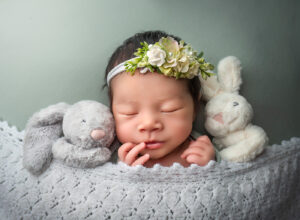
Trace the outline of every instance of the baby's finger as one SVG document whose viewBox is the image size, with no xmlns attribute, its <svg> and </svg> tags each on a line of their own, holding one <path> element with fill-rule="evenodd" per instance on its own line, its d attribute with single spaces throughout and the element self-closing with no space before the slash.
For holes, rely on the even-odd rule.
<svg viewBox="0 0 300 220">
<path fill-rule="evenodd" d="M 189 155 L 186 159 L 187 162 L 191 164 L 196 164 L 200 166 L 203 166 L 207 164 L 207 160 L 202 158 L 203 157 L 199 157 L 198 155 L 191 154 L 193 155 Z"/>
<path fill-rule="evenodd" d="M 203 150 L 204 153 L 202 154 L 207 154 L 211 156 L 212 157 L 214 157 L 215 153 L 215 151 L 214 147 L 212 143 L 208 144 L 204 142 L 200 142 L 196 141 L 196 142 L 190 144 L 189 148 L 195 147 L 200 149 Z"/>
<path fill-rule="evenodd" d="M 133 162 L 131 166 L 142 165 L 143 165 L 149 160 L 150 156 L 149 154 L 146 154 L 140 157 L 134 162 Z"/>
<path fill-rule="evenodd" d="M 144 142 L 141 143 L 137 145 L 132 149 L 130 151 L 126 156 L 125 159 L 125 163 L 129 165 L 131 165 L 136 159 L 138 155 L 145 147 L 146 146 Z"/>
<path fill-rule="evenodd" d="M 199 152 L 203 153 L 204 154 L 212 154 L 214 151 L 214 149 L 212 145 L 209 145 L 205 143 L 199 144 L 199 143 L 197 144 L 191 144 L 188 149 L 190 148 L 194 148 Z"/>
<path fill-rule="evenodd" d="M 211 144 L 211 141 L 207 135 L 204 135 L 199 137 L 198 136 L 197 141 L 200 141 L 205 143 L 210 144 Z"/>
<path fill-rule="evenodd" d="M 209 146 L 207 143 L 203 142 L 202 142 L 194 141 L 196 142 L 191 142 L 189 145 L 189 149 L 191 147 L 195 147 L 203 149 L 203 150 Z"/>
<path fill-rule="evenodd" d="M 190 147 L 184 151 L 181 155 L 181 159 L 182 157 L 183 159 L 187 157 L 188 155 L 193 154 L 200 156 L 200 157 L 203 156 L 204 150 L 198 147 Z"/>
<path fill-rule="evenodd" d="M 124 144 L 118 149 L 118 156 L 120 160 L 124 162 L 125 160 L 125 158 L 128 153 L 135 145 L 132 143 L 129 142 Z"/>
</svg>

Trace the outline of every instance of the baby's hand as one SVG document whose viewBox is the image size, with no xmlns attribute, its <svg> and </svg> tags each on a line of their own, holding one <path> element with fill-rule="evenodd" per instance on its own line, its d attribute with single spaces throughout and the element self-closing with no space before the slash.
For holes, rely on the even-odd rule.
<svg viewBox="0 0 300 220">
<path fill-rule="evenodd" d="M 201 136 L 195 141 L 191 141 L 188 148 L 182 153 L 181 158 L 185 159 L 189 164 L 194 163 L 200 166 L 204 166 L 211 160 L 215 158 L 215 151 L 213 145 L 208 137 L 209 136 L 203 135 L 205 136 Z"/>
<path fill-rule="evenodd" d="M 141 144 L 136 145 L 132 143 L 126 143 L 122 145 L 121 146 L 118 151 L 118 156 L 120 160 L 130 166 L 143 165 L 149 160 L 150 156 L 149 154 L 146 154 L 138 158 L 137 158 L 139 154 L 146 146 L 144 142 L 140 143 Z"/>
</svg>

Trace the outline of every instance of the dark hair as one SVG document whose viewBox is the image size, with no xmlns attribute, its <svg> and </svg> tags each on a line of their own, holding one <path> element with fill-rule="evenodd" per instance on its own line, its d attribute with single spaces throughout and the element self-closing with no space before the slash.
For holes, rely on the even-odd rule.
<svg viewBox="0 0 300 220">
<path fill-rule="evenodd" d="M 109 60 L 105 72 L 105 83 L 104 87 L 108 86 L 106 82 L 108 73 L 116 66 L 120 63 L 135 57 L 134 53 L 137 49 L 141 47 L 140 43 L 145 41 L 149 44 L 153 44 L 161 39 L 160 38 L 169 36 L 173 38 L 179 42 L 181 39 L 178 37 L 167 33 L 162 31 L 147 31 L 145 32 L 137 33 L 133 36 L 124 41 L 122 45 L 117 48 L 112 55 Z M 199 108 L 200 83 L 199 77 L 195 77 L 192 79 L 188 80 L 188 87 L 189 91 L 192 96 L 194 103 L 195 108 L 195 112 L 197 112 Z M 110 88 L 108 88 L 108 93 L 110 101 L 110 107 L 112 102 L 111 92 Z"/>
</svg>

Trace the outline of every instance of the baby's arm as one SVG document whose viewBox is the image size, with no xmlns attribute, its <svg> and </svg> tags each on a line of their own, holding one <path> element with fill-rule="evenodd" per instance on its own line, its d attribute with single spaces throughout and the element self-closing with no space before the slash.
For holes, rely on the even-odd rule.
<svg viewBox="0 0 300 220">
<path fill-rule="evenodd" d="M 213 145 L 208 137 L 208 136 L 205 135 L 203 136 L 198 137 L 196 141 L 191 141 L 188 148 L 185 150 L 181 156 L 181 158 L 185 159 L 189 164 L 194 163 L 200 166 L 205 166 L 209 161 L 214 159 L 215 157 L 215 151 Z"/>
<path fill-rule="evenodd" d="M 118 150 L 118 156 L 120 160 L 130 166 L 143 165 L 148 161 L 150 157 L 149 154 L 146 154 L 138 158 L 139 153 L 146 147 L 145 143 L 144 142 L 137 145 L 136 145 L 132 143 L 126 143 L 122 145 L 121 146 Z"/>
</svg>

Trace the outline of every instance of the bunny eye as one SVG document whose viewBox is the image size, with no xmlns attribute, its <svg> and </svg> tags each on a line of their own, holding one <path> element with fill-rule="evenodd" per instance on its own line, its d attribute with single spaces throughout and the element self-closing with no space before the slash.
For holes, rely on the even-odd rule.
<svg viewBox="0 0 300 220">
<path fill-rule="evenodd" d="M 83 119 L 81 122 L 84 123 L 86 123 L 86 120 Z"/>
<path fill-rule="evenodd" d="M 233 102 L 233 106 L 236 106 L 240 104 L 237 102 Z"/>
</svg>

